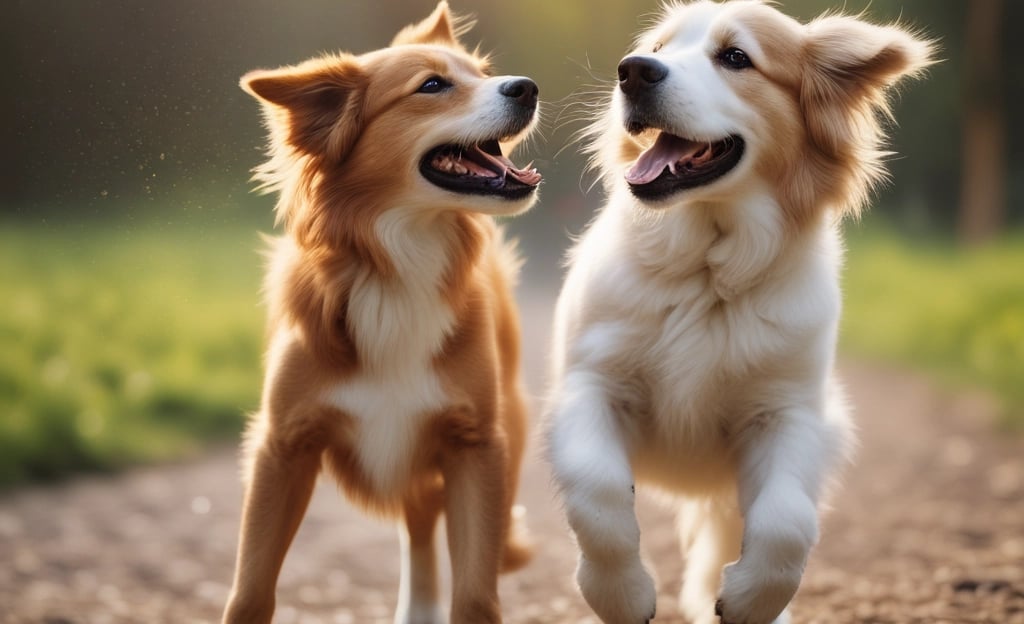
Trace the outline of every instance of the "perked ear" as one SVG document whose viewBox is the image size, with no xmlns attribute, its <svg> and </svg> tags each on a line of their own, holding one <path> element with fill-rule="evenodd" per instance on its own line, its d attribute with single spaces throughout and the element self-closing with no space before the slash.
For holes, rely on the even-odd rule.
<svg viewBox="0 0 1024 624">
<path fill-rule="evenodd" d="M 282 130 L 284 139 L 297 150 L 310 155 L 327 157 L 337 161 L 343 160 L 358 138 L 362 125 L 362 102 L 367 76 L 354 56 L 340 55 L 311 60 L 300 65 L 271 70 L 257 70 L 247 73 L 240 81 L 241 87 L 263 103 L 269 123 L 275 133 Z"/>
<path fill-rule="evenodd" d="M 807 24 L 804 49 L 805 69 L 801 92 L 801 102 L 812 139 L 830 154 L 848 143 L 846 132 L 857 132 L 863 115 L 890 114 L 886 92 L 903 78 L 920 74 L 922 70 L 933 63 L 934 42 L 919 38 L 897 25 L 877 26 L 849 16 L 826 16 Z"/>
<path fill-rule="evenodd" d="M 453 16 L 446 1 L 442 0 L 428 17 L 418 23 L 409 25 L 404 28 L 396 35 L 391 44 L 393 46 L 412 44 L 433 44 L 457 47 L 462 47 L 458 38 L 472 27 L 472 23 Z"/>
</svg>

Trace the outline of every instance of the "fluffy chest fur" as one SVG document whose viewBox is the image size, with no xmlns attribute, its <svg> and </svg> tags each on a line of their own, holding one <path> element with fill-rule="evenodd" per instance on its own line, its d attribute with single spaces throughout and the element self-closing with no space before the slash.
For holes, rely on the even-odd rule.
<svg viewBox="0 0 1024 624">
<path fill-rule="evenodd" d="M 798 241 L 786 240 L 782 225 L 771 220 L 772 210 L 759 209 L 757 198 L 735 205 L 733 214 L 709 213 L 695 206 L 668 214 L 616 209 L 614 200 L 579 245 L 559 310 L 560 329 L 573 337 L 571 350 L 564 355 L 566 369 L 578 366 L 598 369 L 611 380 L 617 401 L 629 410 L 635 426 L 674 448 L 698 446 L 719 437 L 723 428 L 744 426 L 736 419 L 769 407 L 787 392 L 794 394 L 782 400 L 804 401 L 816 385 L 795 397 L 804 381 L 825 375 L 829 367 L 839 306 L 837 271 L 840 249 L 830 225 Z"/>
<path fill-rule="evenodd" d="M 350 438 L 346 441 L 371 491 L 385 499 L 397 497 L 407 486 L 414 469 L 413 463 L 422 430 L 428 416 L 442 409 L 447 400 L 437 375 L 430 366 L 409 366 L 382 374 L 363 373 L 337 385 L 327 393 L 325 400 L 353 419 Z"/>
<path fill-rule="evenodd" d="M 395 276 L 386 277 L 370 271 L 357 272 L 350 291 L 347 322 L 360 361 L 355 374 L 332 386 L 323 399 L 353 419 L 348 446 L 353 450 L 362 473 L 377 494 L 385 497 L 399 494 L 410 478 L 415 451 L 426 419 L 443 408 L 447 401 L 434 359 L 456 323 L 454 313 L 442 294 L 444 280 L 451 260 L 446 254 L 449 233 L 444 228 L 432 228 L 405 217 L 384 215 L 378 222 L 376 231 L 394 264 Z"/>
</svg>

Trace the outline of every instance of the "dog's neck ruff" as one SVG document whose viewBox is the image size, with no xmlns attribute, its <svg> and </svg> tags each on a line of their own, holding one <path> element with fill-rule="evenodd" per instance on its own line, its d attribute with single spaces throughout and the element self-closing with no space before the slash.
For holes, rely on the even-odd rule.
<svg viewBox="0 0 1024 624">
<path fill-rule="evenodd" d="M 453 261 L 452 250 L 457 241 L 456 226 L 443 216 L 428 216 L 391 209 L 378 217 L 374 230 L 392 265 L 392 274 L 385 276 L 369 266 L 356 270 L 348 303 L 347 324 L 362 365 L 374 371 L 428 365 L 430 359 L 441 350 L 455 323 L 455 314 L 444 295 L 445 282 Z"/>
</svg>

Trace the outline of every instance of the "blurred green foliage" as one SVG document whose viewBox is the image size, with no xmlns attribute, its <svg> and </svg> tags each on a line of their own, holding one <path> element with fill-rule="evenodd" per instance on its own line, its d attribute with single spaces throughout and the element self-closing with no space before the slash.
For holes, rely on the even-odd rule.
<svg viewBox="0 0 1024 624">
<path fill-rule="evenodd" d="M 876 225 L 862 229 L 847 227 L 848 261 L 844 276 L 845 309 L 841 335 L 841 346 L 844 353 L 887 360 L 932 372 L 955 387 L 979 386 L 990 390 L 1003 401 L 1004 424 L 1017 429 L 1024 427 L 1024 236 L 1019 232 L 983 248 L 965 249 L 938 240 L 914 241 L 896 235 L 892 230 Z"/>
<path fill-rule="evenodd" d="M 0 415 L 0 486 L 31 480 L 50 479 L 81 470 L 107 470 L 136 462 L 180 458 L 215 440 L 236 441 L 246 412 L 256 407 L 261 380 L 263 310 L 258 301 L 260 266 L 257 226 L 149 225 L 128 230 L 94 225 L 44 226 L 0 221 L 0 301 Z M 842 334 L 843 352 L 918 366 L 958 382 L 988 388 L 1005 401 L 1007 424 L 1024 427 L 1024 272 L 1024 241 L 1020 235 L 983 249 L 964 251 L 936 242 L 912 244 L 883 228 L 848 227 L 850 250 L 844 281 L 846 301 Z M 543 266 L 528 267 L 528 271 L 548 272 Z"/>
<path fill-rule="evenodd" d="M 199 447 L 196 440 L 237 437 L 245 411 L 256 406 L 260 380 L 262 311 L 257 304 L 259 276 L 258 240 L 253 229 L 160 227 L 153 225 L 129 231 L 95 225 L 50 227 L 4 222 L 0 228 L 0 301 L 0 414 L 0 485 L 31 479 L 48 479 L 81 469 L 107 469 L 138 461 L 179 457 Z"/>
<path fill-rule="evenodd" d="M 429 14 L 436 0 L 309 0 L 299 5 L 268 0 L 156 3 L 133 0 L 89 0 L 59 4 L 18 0 L 0 24 L 11 79 L 0 100 L 9 115 L 0 156 L 0 479 L 0 485 L 185 455 L 212 439 L 236 439 L 245 411 L 255 408 L 260 388 L 263 310 L 258 304 L 260 228 L 266 229 L 273 200 L 250 196 L 247 170 L 260 162 L 264 134 L 257 105 L 237 87 L 237 78 L 250 69 L 293 63 L 326 50 L 366 51 L 386 44 L 400 26 Z M 969 252 L 938 241 L 912 243 L 869 220 L 870 228 L 849 227 L 851 251 L 845 282 L 847 297 L 842 337 L 844 351 L 924 367 L 946 378 L 991 389 L 1006 401 L 1008 422 L 1024 425 L 1024 235 L 1011 236 L 993 247 Z M 546 176 L 540 203 L 508 226 L 529 259 L 522 284 L 554 291 L 568 234 L 579 232 L 601 201 L 572 138 L 614 82 L 616 63 L 661 4 L 659 0 L 595 0 L 584 2 L 451 0 L 453 10 L 479 19 L 466 41 L 492 53 L 499 72 L 533 76 L 541 87 L 543 123 L 515 160 L 534 160 Z M 779 7 L 804 20 L 835 7 L 881 21 L 898 19 L 940 39 L 943 59 L 922 82 L 907 85 L 895 100 L 893 180 L 872 211 L 913 236 L 949 236 L 958 211 L 966 76 L 964 23 L 970 4 L 961 0 L 785 0 Z M 1024 124 L 1011 114 L 1005 131 L 1009 224 L 1020 224 L 1024 211 Z M 1014 36 L 1024 18 L 1024 3 L 1006 3 L 1003 61 L 1010 71 L 1024 55 L 1024 39 Z M 1006 70 L 1003 87 L 1008 112 L 1024 103 L 1024 79 Z"/>
</svg>

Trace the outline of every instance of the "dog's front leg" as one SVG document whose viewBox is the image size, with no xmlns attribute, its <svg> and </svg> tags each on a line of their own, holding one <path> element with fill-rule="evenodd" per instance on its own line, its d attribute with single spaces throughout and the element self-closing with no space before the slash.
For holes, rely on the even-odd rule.
<svg viewBox="0 0 1024 624">
<path fill-rule="evenodd" d="M 639 547 L 640 531 L 634 509 L 635 493 L 632 471 L 623 439 L 612 410 L 602 389 L 605 385 L 598 376 L 581 372 L 567 374 L 553 408 L 549 451 L 556 479 L 562 492 L 570 526 L 574 529 L 581 552 L 577 570 L 577 580 L 584 598 L 599 617 L 608 624 L 643 624 L 654 617 L 656 598 L 655 583 L 642 564 Z"/>
<path fill-rule="evenodd" d="M 254 624 L 271 622 L 275 604 L 275 592 L 278 575 L 286 553 L 307 509 L 320 467 L 321 449 L 312 447 L 290 449 L 272 439 L 261 439 L 251 447 L 252 456 L 246 486 L 234 583 L 223 617 L 224 624 Z"/>
<path fill-rule="evenodd" d="M 451 614 L 451 624 L 493 624 L 501 622 L 497 582 L 508 523 L 506 508 L 506 452 L 499 440 L 490 437 L 477 441 L 460 442 L 444 452 L 442 460 L 445 494 L 445 513 L 453 580 Z"/>
<path fill-rule="evenodd" d="M 785 621 L 784 609 L 797 591 L 810 550 L 818 538 L 818 500 L 830 453 L 829 433 L 817 414 L 811 410 L 793 409 L 763 416 L 743 435 L 739 450 L 738 486 L 740 510 L 745 518 L 740 560 L 725 568 L 719 604 L 715 606 L 724 624 L 768 624 Z"/>
</svg>

